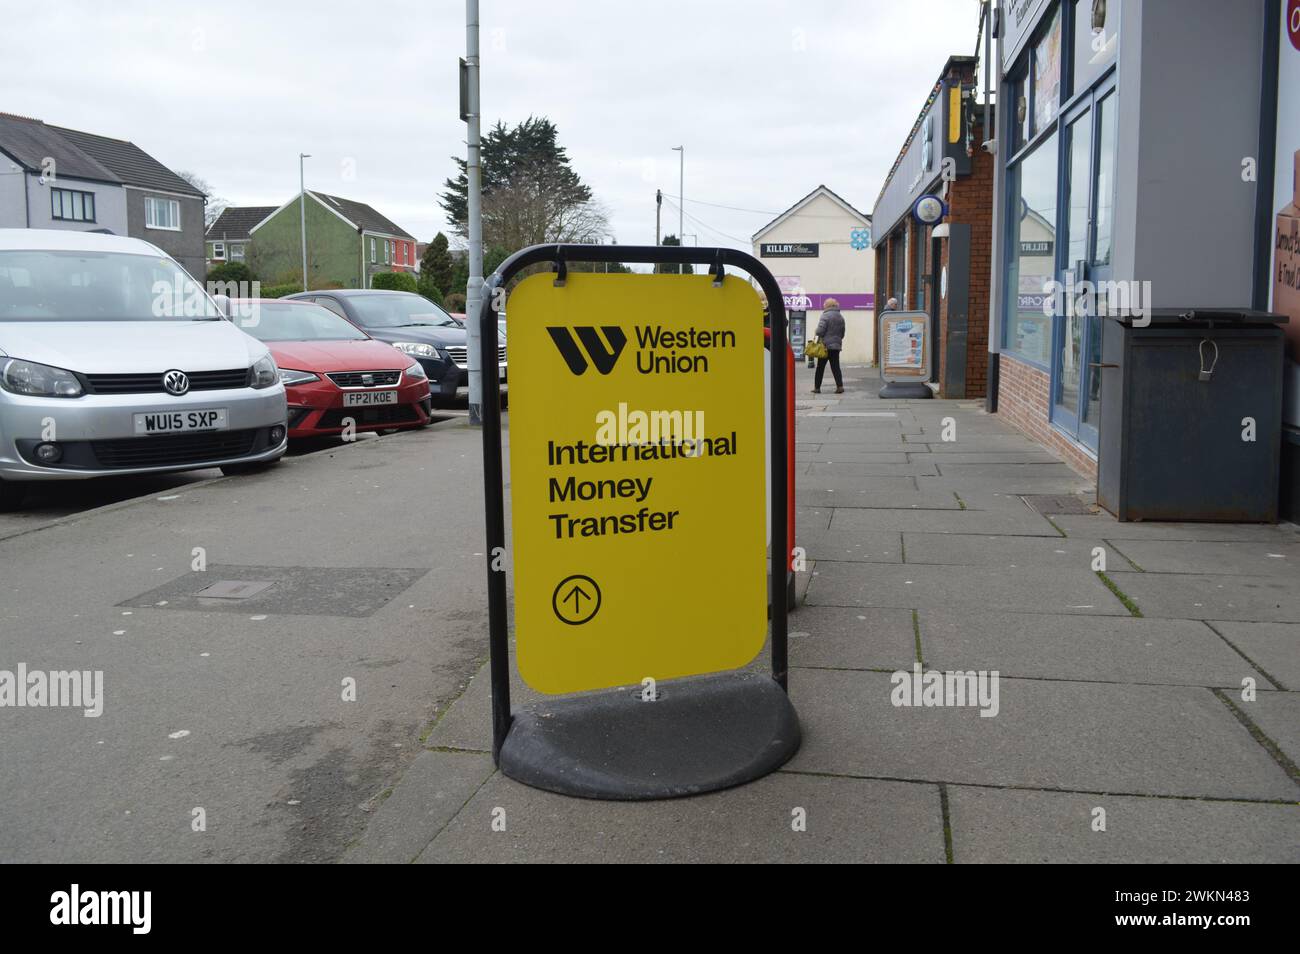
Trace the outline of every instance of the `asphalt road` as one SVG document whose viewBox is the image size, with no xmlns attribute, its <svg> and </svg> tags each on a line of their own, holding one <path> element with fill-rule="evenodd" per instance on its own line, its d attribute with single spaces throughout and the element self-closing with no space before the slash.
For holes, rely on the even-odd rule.
<svg viewBox="0 0 1300 954">
<path fill-rule="evenodd" d="M 20 508 L 13 511 L 0 511 L 0 538 L 41 525 L 57 519 L 143 496 L 168 494 L 180 487 L 221 477 L 220 469 L 212 468 L 169 474 L 128 477 L 105 477 L 83 480 L 32 482 Z M 323 438 L 292 442 L 286 457 L 291 458 L 340 448 L 345 444 L 341 439 Z M 467 411 L 453 409 L 436 410 L 435 421 L 466 417 Z M 374 440 L 379 435 L 363 432 L 355 438 L 360 441 Z"/>
<path fill-rule="evenodd" d="M 207 480 L 208 473 L 62 488 L 0 526 L 0 669 L 103 671 L 103 714 L 92 718 L 73 708 L 2 708 L 0 716 L 0 861 L 332 861 L 356 838 L 435 720 L 478 666 L 485 651 L 480 435 L 456 418 L 427 429 L 333 446 L 290 457 L 265 475 Z M 193 598 L 198 588 L 227 579 L 271 581 L 271 587 L 245 602 Z M 206 568 L 194 573 L 198 552 Z"/>
</svg>

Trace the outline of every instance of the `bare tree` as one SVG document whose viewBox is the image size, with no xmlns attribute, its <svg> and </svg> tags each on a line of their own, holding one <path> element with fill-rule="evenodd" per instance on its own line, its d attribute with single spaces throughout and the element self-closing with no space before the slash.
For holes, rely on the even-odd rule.
<svg viewBox="0 0 1300 954">
<path fill-rule="evenodd" d="M 207 181 L 195 173 L 188 171 L 177 171 L 178 175 L 196 189 L 204 194 L 206 201 L 204 216 L 205 220 L 205 228 L 210 227 L 220 215 L 222 211 L 230 205 L 229 199 L 214 196 L 212 188 Z"/>
</svg>

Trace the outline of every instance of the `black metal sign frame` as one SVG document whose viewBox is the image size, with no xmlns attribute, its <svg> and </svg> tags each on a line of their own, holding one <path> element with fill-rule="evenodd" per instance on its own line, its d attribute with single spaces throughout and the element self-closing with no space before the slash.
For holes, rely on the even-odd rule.
<svg viewBox="0 0 1300 954">
<path fill-rule="evenodd" d="M 530 246 L 511 255 L 485 280 L 479 317 L 481 341 L 480 367 L 496 368 L 499 336 L 499 290 L 524 269 L 537 264 L 552 263 L 557 285 L 565 282 L 570 262 L 707 265 L 716 285 L 720 285 L 727 265 L 744 271 L 757 280 L 767 300 L 772 346 L 768 352 L 771 382 L 768 411 L 771 451 L 769 460 L 771 547 L 769 574 L 772 679 L 788 694 L 788 601 L 786 577 L 790 554 L 786 520 L 787 492 L 787 439 L 786 376 L 787 323 L 781 289 L 768 269 L 752 255 L 730 248 L 566 244 Z M 485 560 L 488 580 L 490 672 L 493 730 L 493 757 L 497 764 L 513 718 L 510 699 L 506 578 L 503 559 L 506 542 L 500 388 L 486 387 L 483 395 L 482 420 L 486 538 Z"/>
</svg>

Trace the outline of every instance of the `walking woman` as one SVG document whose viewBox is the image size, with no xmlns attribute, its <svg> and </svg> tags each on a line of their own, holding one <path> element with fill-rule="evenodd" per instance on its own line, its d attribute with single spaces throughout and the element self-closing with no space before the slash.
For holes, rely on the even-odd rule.
<svg viewBox="0 0 1300 954">
<path fill-rule="evenodd" d="M 830 364 L 836 386 L 835 393 L 844 393 L 840 362 L 840 358 L 845 332 L 845 322 L 840 310 L 838 301 L 834 298 L 827 298 L 824 303 L 822 313 L 814 335 L 824 344 L 828 355 L 817 360 L 813 393 L 820 393 L 826 365 Z"/>
</svg>

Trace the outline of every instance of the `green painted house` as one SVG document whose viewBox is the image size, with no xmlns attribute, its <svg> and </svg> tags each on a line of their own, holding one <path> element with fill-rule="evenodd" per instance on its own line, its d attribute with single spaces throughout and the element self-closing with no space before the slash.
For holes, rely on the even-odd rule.
<svg viewBox="0 0 1300 954">
<path fill-rule="evenodd" d="M 305 195 L 308 286 L 312 289 L 334 287 L 369 288 L 372 276 L 379 272 L 404 271 L 415 274 L 417 262 L 415 238 L 365 203 L 308 190 Z M 296 284 L 302 281 L 301 196 L 296 196 L 249 228 L 245 253 L 248 266 L 263 284 Z"/>
</svg>

